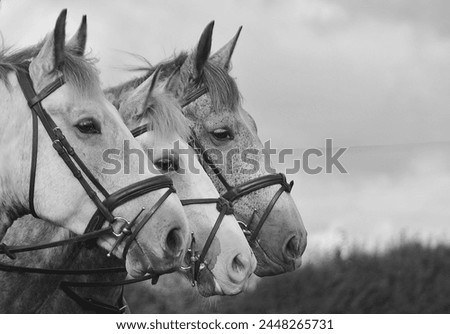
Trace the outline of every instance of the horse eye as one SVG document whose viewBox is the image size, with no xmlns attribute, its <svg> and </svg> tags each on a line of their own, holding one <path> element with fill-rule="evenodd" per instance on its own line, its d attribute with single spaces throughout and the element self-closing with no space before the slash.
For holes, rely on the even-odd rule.
<svg viewBox="0 0 450 334">
<path fill-rule="evenodd" d="M 100 126 L 95 120 L 91 119 L 84 119 L 74 126 L 82 133 L 87 134 L 100 134 L 101 132 L 101 128 Z"/>
<path fill-rule="evenodd" d="M 219 128 L 221 129 L 217 129 L 211 132 L 211 135 L 216 139 L 220 141 L 230 140 L 234 139 L 234 137 L 229 129 Z"/>
<path fill-rule="evenodd" d="M 179 167 L 177 163 L 172 159 L 167 158 L 163 158 L 159 160 L 155 162 L 154 161 L 154 165 L 160 170 L 164 172 L 166 172 L 177 171 Z"/>
</svg>

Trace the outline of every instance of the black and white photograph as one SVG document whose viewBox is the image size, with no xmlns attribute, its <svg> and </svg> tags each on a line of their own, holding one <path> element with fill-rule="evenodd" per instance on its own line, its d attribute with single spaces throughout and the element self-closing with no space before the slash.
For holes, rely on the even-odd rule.
<svg viewBox="0 0 450 334">
<path fill-rule="evenodd" d="M 104 332 L 112 333 L 143 329 L 160 333 L 178 330 L 185 333 L 303 331 L 344 333 L 353 320 L 378 329 L 402 331 L 402 322 L 422 333 L 432 318 L 448 324 L 450 301 L 450 2 L 435 0 L 248 0 L 132 0 L 0 0 L 0 322 L 11 326 L 22 319 L 35 319 L 40 323 L 15 331 L 51 333 L 57 326 L 42 327 L 44 316 L 27 318 L 31 314 L 61 315 L 49 318 L 84 326 L 83 314 L 97 314 L 90 322 L 109 320 Z M 398 318 L 380 316 L 394 313 Z M 439 325 L 432 332 L 446 329 Z"/>
</svg>

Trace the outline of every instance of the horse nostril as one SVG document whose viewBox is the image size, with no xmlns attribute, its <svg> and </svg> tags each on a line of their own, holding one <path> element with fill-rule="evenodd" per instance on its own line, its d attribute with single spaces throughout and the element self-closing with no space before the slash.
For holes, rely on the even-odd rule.
<svg viewBox="0 0 450 334">
<path fill-rule="evenodd" d="M 303 253 L 306 247 L 302 247 L 301 239 L 297 236 L 292 236 L 286 244 L 284 251 L 284 253 L 285 257 L 291 260 L 294 259 L 294 260 L 300 257 Z"/>
<path fill-rule="evenodd" d="M 241 284 L 245 283 L 246 279 L 251 275 L 252 271 L 252 258 L 248 257 L 241 253 L 240 253 L 232 258 L 228 266 L 228 277 L 233 284 Z"/>
<path fill-rule="evenodd" d="M 242 256 L 243 255 L 239 254 L 235 256 L 232 261 L 232 267 L 233 271 L 238 272 L 240 272 L 246 270 L 246 267 L 244 263 L 243 264 Z"/>
<path fill-rule="evenodd" d="M 166 237 L 166 250 L 171 253 L 171 254 L 176 256 L 181 253 L 181 250 L 183 242 L 180 230 L 179 228 L 172 228 L 174 229 L 170 230 Z"/>
</svg>

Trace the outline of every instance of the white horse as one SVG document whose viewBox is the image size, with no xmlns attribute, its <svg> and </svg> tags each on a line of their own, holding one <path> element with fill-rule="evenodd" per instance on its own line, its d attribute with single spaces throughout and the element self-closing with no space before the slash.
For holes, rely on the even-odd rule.
<svg viewBox="0 0 450 334">
<path fill-rule="evenodd" d="M 197 158 L 196 153 L 187 142 L 191 134 L 190 121 L 184 116 L 177 100 L 169 93 L 164 85 L 154 88 L 157 78 L 154 74 L 145 80 L 136 88 L 120 86 L 118 90 L 111 89 L 107 90 L 107 98 L 117 103 L 119 100 L 118 109 L 128 128 L 133 129 L 146 124 L 149 130 L 137 137 L 143 147 L 153 152 L 152 161 L 163 173 L 167 173 L 172 179 L 183 204 L 196 240 L 197 253 L 200 253 L 211 232 L 219 215 L 216 203 L 201 203 L 201 199 L 219 199 L 219 194 Z M 245 287 L 247 280 L 256 267 L 256 260 L 233 215 L 225 215 L 208 252 L 205 269 L 199 276 L 212 275 L 213 280 L 206 281 L 203 285 L 199 283 L 199 290 L 202 295 L 207 296 L 218 294 L 232 295 L 240 293 Z M 185 154 L 177 154 L 172 151 L 176 144 Z M 173 131 L 167 126 L 171 123 L 177 124 L 178 131 Z M 197 202 L 187 206 L 185 200 L 200 199 Z M 148 101 L 147 106 L 142 113 L 142 101 Z M 168 123 L 167 116 L 171 118 Z"/>
<path fill-rule="evenodd" d="M 72 41 L 69 48 L 65 44 L 65 26 L 66 10 L 58 18 L 54 31 L 40 45 L 17 52 L 2 51 L 0 57 L 0 234 L 2 238 L 15 220 L 21 216 L 33 212 L 41 218 L 77 234 L 82 234 L 93 215 L 108 220 L 102 227 L 112 224 L 111 231 L 124 232 L 124 226 L 134 222 L 139 229 L 132 239 L 114 246 L 117 240 L 113 233 L 104 234 L 97 240 L 100 246 L 121 259 L 125 250 L 129 248 L 125 261 L 128 273 L 135 278 L 149 272 L 163 273 L 180 268 L 188 238 L 187 219 L 178 197 L 164 189 L 144 193 L 109 210 L 101 200 L 107 194 L 114 193 L 130 185 L 148 185 L 148 178 L 158 175 L 149 168 L 147 158 L 140 162 L 133 158 L 129 162 L 130 173 L 121 172 L 112 176 L 101 172 L 107 166 L 101 157 L 106 148 L 121 148 L 126 139 L 132 149 L 139 149 L 140 145 L 132 136 L 111 104 L 105 98 L 100 88 L 97 72 L 90 61 L 72 51 L 79 46 L 77 41 Z M 23 86 L 17 78 L 28 69 L 32 88 L 39 94 L 28 100 L 30 104 L 42 105 L 43 119 L 47 125 L 53 122 L 59 127 L 50 129 L 48 135 L 42 121 L 36 121 L 38 133 L 33 128 L 32 112 L 24 96 Z M 76 165 L 83 169 L 80 174 L 66 160 L 77 154 Z M 75 154 L 66 146 L 59 154 L 53 147 L 60 148 L 61 141 L 73 147 Z M 154 213 L 150 214 L 149 203 L 156 204 L 166 196 Z M 30 175 L 30 167 L 35 156 L 35 179 Z M 139 163 L 143 164 L 144 173 L 139 173 Z M 8 253 L 7 247 L 2 243 L 2 251 Z M 98 189 L 98 193 L 89 191 L 94 186 Z M 2 286 L 2 292 L 8 290 L 8 286 Z M 33 133 L 37 135 L 37 140 L 32 140 Z M 119 161 L 123 164 L 123 156 L 119 156 Z M 61 137 L 61 132 L 65 135 L 66 141 Z M 146 208 L 139 217 L 142 207 Z"/>
</svg>

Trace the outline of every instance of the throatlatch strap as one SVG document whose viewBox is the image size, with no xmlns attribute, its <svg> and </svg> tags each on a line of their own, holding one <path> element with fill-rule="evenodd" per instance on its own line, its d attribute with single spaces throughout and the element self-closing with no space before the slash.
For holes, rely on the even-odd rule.
<svg viewBox="0 0 450 334">
<path fill-rule="evenodd" d="M 38 217 L 35 211 L 34 202 L 35 183 L 36 179 L 37 154 L 38 146 L 38 121 L 36 113 L 32 113 L 32 144 L 31 165 L 30 173 L 29 196 L 29 206 L 30 212 L 35 218 L 39 218 Z"/>
</svg>

